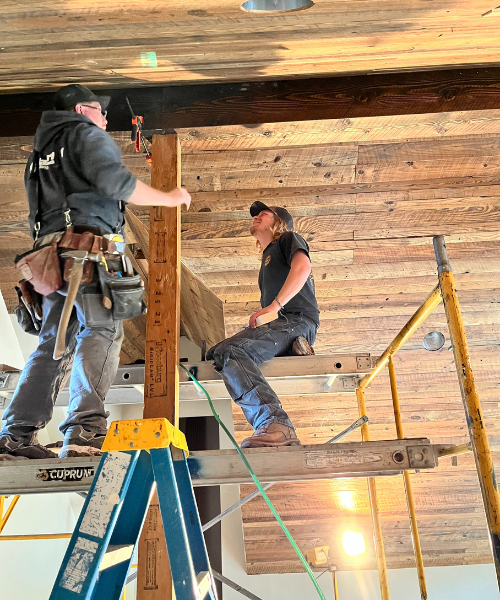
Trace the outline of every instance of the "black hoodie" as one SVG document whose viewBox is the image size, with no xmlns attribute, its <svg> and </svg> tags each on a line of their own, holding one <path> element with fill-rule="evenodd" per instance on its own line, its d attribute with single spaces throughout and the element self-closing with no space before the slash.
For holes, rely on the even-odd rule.
<svg viewBox="0 0 500 600">
<path fill-rule="evenodd" d="M 69 217 L 73 225 L 97 227 L 104 232 L 123 233 L 124 215 L 124 206 L 135 189 L 136 179 L 121 162 L 120 150 L 111 137 L 84 115 L 69 111 L 48 111 L 43 113 L 35 135 L 34 150 L 27 163 L 25 174 L 25 183 L 30 211 L 29 220 L 33 238 L 39 199 L 41 212 L 39 236 L 66 229 L 65 204 L 69 210 Z M 39 153 L 40 194 L 37 193 L 36 170 L 33 164 L 35 151 Z"/>
</svg>

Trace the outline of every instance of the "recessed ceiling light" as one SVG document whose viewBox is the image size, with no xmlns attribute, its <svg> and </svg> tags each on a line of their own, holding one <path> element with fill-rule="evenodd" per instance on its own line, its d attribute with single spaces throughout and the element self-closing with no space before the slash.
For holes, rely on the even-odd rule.
<svg viewBox="0 0 500 600">
<path fill-rule="evenodd" d="M 312 0 L 248 0 L 241 5 L 242 9 L 246 11 L 259 12 L 284 12 L 300 10 L 309 8 L 315 4 Z"/>
</svg>

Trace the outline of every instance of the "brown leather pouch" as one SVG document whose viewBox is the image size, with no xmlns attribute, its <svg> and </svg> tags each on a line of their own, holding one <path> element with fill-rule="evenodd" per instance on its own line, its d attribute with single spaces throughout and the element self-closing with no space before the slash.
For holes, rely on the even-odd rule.
<svg viewBox="0 0 500 600">
<path fill-rule="evenodd" d="M 60 289 L 63 284 L 59 258 L 57 250 L 58 243 L 54 240 L 52 243 L 40 248 L 36 248 L 22 255 L 16 257 L 15 265 L 22 278 L 30 282 L 37 292 L 45 296 L 50 294 Z"/>
<path fill-rule="evenodd" d="M 63 249 L 91 251 L 95 244 L 95 239 L 97 236 L 90 232 L 76 233 L 71 229 L 70 229 L 64 233 L 63 237 L 59 240 L 58 247 Z M 92 282 L 94 275 L 94 263 L 85 260 L 81 285 L 86 285 Z M 69 282 L 69 275 L 74 262 L 74 260 L 70 258 L 69 259 L 65 259 L 63 277 L 64 281 Z"/>
<path fill-rule="evenodd" d="M 90 284 L 93 280 L 94 274 L 94 263 L 89 261 L 85 261 L 83 267 L 83 273 L 81 283 L 81 285 L 86 285 Z M 74 259 L 70 258 L 66 258 L 64 264 L 64 268 L 63 277 L 64 281 L 68 282 L 69 280 L 70 272 L 74 262 Z"/>
<path fill-rule="evenodd" d="M 81 250 L 91 252 L 94 244 L 94 239 L 96 236 L 92 232 L 75 233 L 70 227 L 60 239 L 58 243 L 59 248 L 62 248 L 74 250 Z"/>
</svg>

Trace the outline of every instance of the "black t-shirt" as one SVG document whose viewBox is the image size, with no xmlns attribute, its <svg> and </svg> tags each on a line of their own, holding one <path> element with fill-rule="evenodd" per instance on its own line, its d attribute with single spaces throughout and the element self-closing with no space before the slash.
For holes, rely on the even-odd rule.
<svg viewBox="0 0 500 600">
<path fill-rule="evenodd" d="M 271 304 L 279 293 L 291 269 L 292 256 L 297 250 L 304 251 L 310 259 L 308 243 L 299 235 L 293 232 L 286 232 L 273 242 L 267 246 L 263 253 L 261 267 L 259 275 L 259 286 L 261 293 L 261 304 L 263 308 Z M 315 295 L 315 286 L 312 271 L 303 287 L 284 307 L 284 313 L 302 313 L 319 325 L 319 311 Z"/>
</svg>

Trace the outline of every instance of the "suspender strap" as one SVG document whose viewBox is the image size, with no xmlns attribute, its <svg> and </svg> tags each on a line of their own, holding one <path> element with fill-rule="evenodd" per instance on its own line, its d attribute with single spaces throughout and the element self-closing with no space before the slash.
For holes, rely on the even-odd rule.
<svg viewBox="0 0 500 600">
<path fill-rule="evenodd" d="M 33 149 L 33 160 L 30 169 L 30 175 L 33 179 L 35 187 L 35 194 L 37 206 L 34 221 L 35 242 L 38 238 L 41 225 L 42 213 L 41 203 L 42 197 L 42 193 L 40 177 L 40 151 Z M 59 179 L 58 183 L 63 191 L 63 196 L 61 209 L 65 219 L 65 226 L 68 230 L 72 225 L 70 210 L 67 199 L 68 194 L 64 175 L 62 167 L 62 161 L 64 149 L 58 146 L 58 142 L 64 131 L 62 128 L 60 133 L 55 140 L 50 141 L 54 144 L 53 154 L 55 160 L 55 154 L 58 153 L 59 169 Z"/>
</svg>

